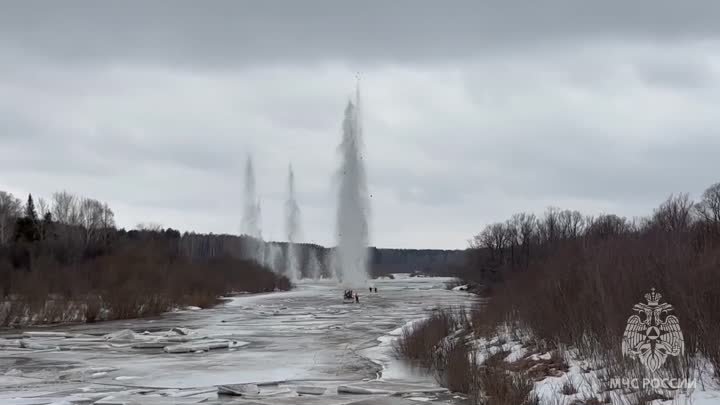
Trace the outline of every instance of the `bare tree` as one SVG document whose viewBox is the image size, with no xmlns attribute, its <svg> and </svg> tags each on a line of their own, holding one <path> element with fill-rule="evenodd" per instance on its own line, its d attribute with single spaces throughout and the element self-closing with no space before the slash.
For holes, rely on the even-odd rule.
<svg viewBox="0 0 720 405">
<path fill-rule="evenodd" d="M 585 222 L 581 213 L 577 211 L 565 210 L 559 212 L 557 216 L 559 237 L 562 239 L 575 239 L 581 236 L 584 232 Z"/>
<path fill-rule="evenodd" d="M 625 217 L 619 217 L 616 215 L 611 214 L 609 215 L 601 215 L 594 218 L 589 216 L 586 220 L 587 226 L 586 236 L 605 239 L 606 239 L 632 231 L 632 224 L 629 223 Z"/>
<path fill-rule="evenodd" d="M 689 198 L 688 194 L 684 194 L 672 195 L 655 210 L 651 223 L 660 229 L 670 232 L 681 232 L 689 230 L 692 221 L 693 203 Z"/>
<path fill-rule="evenodd" d="M 519 258 L 520 234 L 520 224 L 513 215 L 511 219 L 506 221 L 504 225 L 505 234 L 506 238 L 506 244 L 510 250 L 510 263 L 513 268 L 515 267 L 517 263 Z"/>
<path fill-rule="evenodd" d="M 115 227 L 115 222 L 114 213 L 107 203 L 102 204 L 102 209 L 100 221 L 100 225 L 102 233 L 102 239 L 104 244 L 108 245 L 111 232 Z"/>
<path fill-rule="evenodd" d="M 514 214 L 511 220 L 514 224 L 516 230 L 517 238 L 524 260 L 524 265 L 528 267 L 530 259 L 531 246 L 537 235 L 536 229 L 537 221 L 535 214 L 518 213 L 520 214 Z"/>
<path fill-rule="evenodd" d="M 48 230 L 47 228 L 49 224 L 48 220 L 51 218 L 51 207 L 47 200 L 41 197 L 37 199 L 36 206 L 37 207 L 38 219 L 37 225 L 41 236 L 41 239 L 45 239 Z"/>
<path fill-rule="evenodd" d="M 6 244 L 12 236 L 14 229 L 15 222 L 22 212 L 22 204 L 20 200 L 9 193 L 0 190 L 0 245 Z"/>
<path fill-rule="evenodd" d="M 58 222 L 65 225 L 78 225 L 78 209 L 77 205 L 78 200 L 76 196 L 65 191 L 54 193 L 52 197 L 52 208 L 51 210 L 53 218 Z"/>
<path fill-rule="evenodd" d="M 99 234 L 103 224 L 104 207 L 102 203 L 94 199 L 84 198 L 80 201 L 78 215 L 79 222 L 83 229 L 85 247 L 98 240 Z"/>
<path fill-rule="evenodd" d="M 491 276 L 490 274 L 495 272 L 497 268 L 502 262 L 503 250 L 506 235 L 504 223 L 497 223 L 495 224 L 487 225 L 481 232 L 473 237 L 469 244 L 469 254 L 468 258 L 472 265 L 480 271 L 480 277 L 484 280 Z M 485 256 L 485 251 L 489 252 L 489 257 Z"/>
<path fill-rule="evenodd" d="M 101 226 L 104 228 L 114 228 L 115 224 L 114 213 L 107 203 L 104 203 L 102 207 Z"/>
<path fill-rule="evenodd" d="M 48 201 L 41 197 L 37 199 L 36 205 L 39 218 L 44 218 L 47 213 L 50 213 L 50 206 L 48 202 Z"/>
<path fill-rule="evenodd" d="M 508 233 L 504 223 L 496 223 L 487 226 L 479 235 L 475 237 L 476 243 L 479 246 L 487 248 L 490 252 L 491 256 L 491 260 L 495 261 L 496 260 L 503 261 L 504 257 L 503 249 L 507 247 L 508 239 Z"/>
<path fill-rule="evenodd" d="M 542 243 L 551 243 L 559 239 L 560 234 L 559 215 L 560 210 L 555 207 L 548 207 L 542 219 L 538 219 L 537 225 L 541 242 Z"/>
<path fill-rule="evenodd" d="M 715 225 L 720 224 L 720 183 L 716 183 L 705 190 L 702 196 L 702 200 L 695 206 L 695 210 L 700 218 Z"/>
</svg>

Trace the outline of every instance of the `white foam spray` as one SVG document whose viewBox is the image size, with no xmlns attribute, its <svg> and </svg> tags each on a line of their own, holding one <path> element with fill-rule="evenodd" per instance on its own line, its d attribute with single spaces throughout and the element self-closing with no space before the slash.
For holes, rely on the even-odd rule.
<svg viewBox="0 0 720 405">
<path fill-rule="evenodd" d="M 367 215 L 369 207 L 365 170 L 362 153 L 362 134 L 359 89 L 354 102 L 349 101 L 345 111 L 343 126 L 342 142 L 340 146 L 341 158 L 341 164 L 339 172 L 340 180 L 337 213 L 337 246 L 335 251 L 337 263 L 335 271 L 339 282 L 346 286 L 355 288 L 364 287 L 368 279 L 367 264 L 367 252 L 369 236 Z"/>
<path fill-rule="evenodd" d="M 262 239 L 260 224 L 260 204 L 256 192 L 256 183 L 254 170 L 252 161 L 252 157 L 248 154 L 245 170 L 244 197 L 243 212 L 241 228 L 242 232 L 247 235 L 258 239 Z"/>
<path fill-rule="evenodd" d="M 260 227 L 261 217 L 261 212 L 260 203 L 256 191 L 256 183 L 254 170 L 252 161 L 252 157 L 248 154 L 245 170 L 244 185 L 243 208 L 241 227 L 241 233 L 254 238 L 254 242 L 249 243 L 246 249 L 245 256 L 254 260 L 259 263 L 263 263 L 264 259 L 264 244 Z"/>
<path fill-rule="evenodd" d="M 308 276 L 315 280 L 320 278 L 321 265 L 319 260 L 315 249 L 311 247 L 308 249 L 308 253 L 307 272 Z"/>
<path fill-rule="evenodd" d="M 284 266 L 281 260 L 283 256 L 282 247 L 276 243 L 266 242 L 264 245 L 262 255 L 259 261 L 265 266 L 270 269 L 274 272 L 279 274 Z"/>
<path fill-rule="evenodd" d="M 336 275 L 338 271 L 339 264 L 337 259 L 336 248 L 330 248 L 325 254 L 323 262 L 325 266 L 327 272 L 326 274 L 327 278 L 333 279 L 337 279 Z"/>
<path fill-rule="evenodd" d="M 299 238 L 301 229 L 300 226 L 300 210 L 296 199 L 295 192 L 294 172 L 291 165 L 289 167 L 287 189 L 287 197 L 285 205 L 285 224 L 288 244 L 286 262 L 286 276 L 292 281 L 300 279 L 299 262 L 299 247 L 296 243 Z"/>
</svg>

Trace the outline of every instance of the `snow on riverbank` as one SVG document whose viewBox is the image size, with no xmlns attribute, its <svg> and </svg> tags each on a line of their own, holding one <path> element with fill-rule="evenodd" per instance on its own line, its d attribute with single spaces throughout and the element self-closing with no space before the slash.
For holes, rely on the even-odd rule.
<svg viewBox="0 0 720 405">
<path fill-rule="evenodd" d="M 720 405 L 720 385 L 714 377 L 714 369 L 706 362 L 700 361 L 693 378 L 697 384 L 696 388 L 687 390 L 653 390 L 651 386 L 646 391 L 626 387 L 610 389 L 606 371 L 602 365 L 591 365 L 588 361 L 578 358 L 577 353 L 569 348 L 562 353 L 537 351 L 529 334 L 519 337 L 517 332 L 512 333 L 506 330 L 499 333 L 491 339 L 480 338 L 472 340 L 471 344 L 475 349 L 474 358 L 477 364 L 481 366 L 500 353 L 504 355 L 503 361 L 506 369 L 512 372 L 523 372 L 535 379 L 531 394 L 537 396 L 539 405 L 599 404 L 626 405 L 636 403 L 640 396 L 649 395 L 647 405 Z"/>
</svg>

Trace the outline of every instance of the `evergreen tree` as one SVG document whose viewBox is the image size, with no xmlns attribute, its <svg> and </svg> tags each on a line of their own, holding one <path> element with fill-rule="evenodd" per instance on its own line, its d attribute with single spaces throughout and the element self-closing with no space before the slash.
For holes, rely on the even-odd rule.
<svg viewBox="0 0 720 405">
<path fill-rule="evenodd" d="M 41 238 L 40 225 L 38 221 L 37 215 L 31 193 L 30 193 L 25 209 L 25 214 L 22 218 L 18 218 L 16 222 L 15 233 L 15 240 L 18 241 L 34 242 Z"/>
<path fill-rule="evenodd" d="M 29 194 L 28 200 L 26 205 L 25 216 L 25 217 L 34 222 L 38 221 L 37 220 L 37 213 L 35 209 L 33 199 L 31 194 Z"/>
<path fill-rule="evenodd" d="M 40 231 L 40 236 L 41 240 L 45 240 L 52 235 L 52 215 L 50 212 L 46 212 L 41 222 Z"/>
<path fill-rule="evenodd" d="M 17 241 L 34 242 L 40 239 L 40 231 L 36 222 L 27 217 L 23 217 L 16 220 L 15 231 L 15 240 Z"/>
</svg>

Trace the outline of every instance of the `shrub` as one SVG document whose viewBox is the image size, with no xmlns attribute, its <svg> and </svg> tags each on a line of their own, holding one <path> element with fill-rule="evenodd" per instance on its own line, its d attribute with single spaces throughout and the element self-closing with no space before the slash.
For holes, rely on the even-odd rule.
<svg viewBox="0 0 720 405">
<path fill-rule="evenodd" d="M 230 257 L 219 257 L 202 260 L 192 260 L 186 257 L 169 255 L 162 244 L 145 241 L 145 247 L 129 246 L 111 253 L 88 258 L 79 263 L 63 265 L 46 256 L 37 257 L 29 271 L 11 271 L 14 299 L 6 298 L 0 310 L 0 323 L 6 325 L 24 320 L 26 313 L 30 315 L 30 321 L 37 323 L 48 323 L 84 320 L 88 322 L 104 319 L 122 319 L 157 315 L 179 306 L 197 306 L 205 309 L 220 302 L 218 297 L 236 292 L 263 292 L 290 288 L 289 280 L 254 262 Z"/>
<path fill-rule="evenodd" d="M 508 325 L 517 330 L 529 330 L 536 339 L 551 348 L 574 347 L 581 357 L 603 365 L 612 376 L 644 377 L 645 369 L 637 362 L 624 359 L 621 352 L 621 340 L 634 304 L 644 301 L 644 295 L 652 288 L 663 295 L 663 299 L 674 306 L 673 314 L 678 317 L 685 340 L 685 357 L 669 360 L 663 370 L 671 377 L 686 378 L 694 362 L 690 355 L 698 354 L 709 360 L 716 370 L 720 370 L 720 249 L 720 239 L 717 224 L 706 219 L 691 219 L 692 204 L 682 195 L 669 199 L 656 210 L 651 218 L 634 227 L 624 225 L 618 218 L 592 222 L 586 232 L 573 238 L 557 239 L 534 247 L 536 254 L 524 269 L 505 268 L 501 283 L 494 284 L 490 299 L 485 308 L 472 314 L 474 331 L 481 335 L 490 335 L 501 325 Z"/>
<path fill-rule="evenodd" d="M 479 394 L 478 403 L 485 405 L 527 405 L 536 404 L 538 400 L 531 392 L 534 386 L 533 381 L 525 375 L 520 373 L 510 373 L 503 369 L 489 366 L 481 366 L 477 372 Z"/>
<path fill-rule="evenodd" d="M 394 348 L 396 353 L 407 359 L 419 361 L 421 365 L 428 368 L 432 366 L 439 343 L 453 332 L 457 326 L 456 318 L 450 311 L 438 311 L 429 318 L 418 322 L 410 326 L 404 328 L 400 337 L 395 341 Z"/>
</svg>

